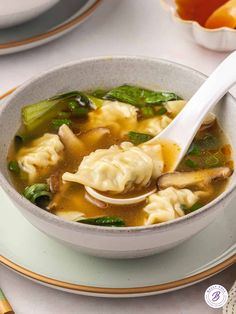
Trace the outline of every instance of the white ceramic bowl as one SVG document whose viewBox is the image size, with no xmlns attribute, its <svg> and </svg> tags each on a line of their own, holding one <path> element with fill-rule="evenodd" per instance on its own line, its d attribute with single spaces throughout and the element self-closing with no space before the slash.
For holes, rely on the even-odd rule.
<svg viewBox="0 0 236 314">
<path fill-rule="evenodd" d="M 206 48 L 217 51 L 232 51 L 236 49 L 236 30 L 226 27 L 219 28 L 215 29 L 209 29 L 205 28 L 195 21 L 187 20 L 183 20 L 178 14 L 176 10 L 175 0 L 160 0 L 161 5 L 171 19 L 173 27 L 178 28 L 181 33 L 186 35 L 186 38 L 193 40 L 198 44 Z M 205 1 L 211 1 L 207 0 Z"/>
<path fill-rule="evenodd" d="M 151 88 L 173 91 L 188 100 L 203 82 L 205 78 L 202 74 L 184 66 L 163 60 L 137 57 L 103 57 L 83 60 L 54 69 L 39 76 L 27 82 L 14 92 L 0 108 L 0 145 L 1 149 L 0 160 L 0 184 L 25 217 L 36 227 L 47 234 L 89 254 L 106 257 L 119 258 L 131 258 L 149 255 L 171 248 L 188 239 L 211 223 L 220 212 L 225 210 L 235 191 L 236 181 L 235 174 L 231 179 L 226 191 L 209 204 L 190 214 L 172 221 L 146 227 L 129 227 L 123 228 L 91 226 L 74 222 L 68 222 L 37 207 L 20 195 L 12 186 L 7 169 L 6 157 L 10 143 L 21 123 L 21 108 L 28 103 L 32 103 L 64 91 L 79 89 L 80 90 L 87 90 L 99 87 L 109 88 L 126 83 Z M 236 113 L 235 109 L 236 101 L 229 93 L 216 107 L 216 113 L 219 119 L 220 123 L 231 138 L 233 147 L 236 147 L 236 133 L 235 129 Z"/>
<path fill-rule="evenodd" d="M 0 29 L 10 27 L 27 21 L 36 17 L 49 9 L 56 4 L 60 0 L 9 0 L 5 1 L 1 0 L 0 3 Z"/>
</svg>

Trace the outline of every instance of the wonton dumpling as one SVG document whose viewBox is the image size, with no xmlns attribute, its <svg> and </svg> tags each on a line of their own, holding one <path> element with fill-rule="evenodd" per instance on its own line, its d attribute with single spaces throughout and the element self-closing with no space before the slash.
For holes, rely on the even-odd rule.
<svg viewBox="0 0 236 314">
<path fill-rule="evenodd" d="M 157 178 L 162 174 L 164 167 L 164 162 L 163 158 L 162 149 L 161 145 L 157 143 L 144 143 L 140 145 L 139 146 L 146 154 L 152 158 L 153 163 L 153 167 L 152 178 L 156 179 Z"/>
<path fill-rule="evenodd" d="M 41 137 L 31 142 L 28 147 L 24 147 L 20 149 L 17 155 L 17 160 L 19 165 L 22 170 L 28 174 L 29 182 L 33 182 L 38 177 L 36 176 L 44 174 L 48 170 L 47 167 L 54 166 L 58 163 L 61 158 L 64 147 L 58 136 L 59 135 L 46 133 Z"/>
<path fill-rule="evenodd" d="M 120 146 L 114 145 L 107 149 L 99 149 L 84 158 L 79 167 L 77 173 L 64 173 L 62 177 L 63 181 L 70 181 L 79 183 L 96 189 L 100 191 L 110 191 L 119 193 L 130 190 L 136 185 L 143 187 L 147 185 L 151 178 L 155 178 L 161 175 L 164 165 L 163 158 L 162 160 L 161 146 L 157 144 L 145 148 L 135 146 L 129 142 L 123 142 Z M 153 155 L 149 152 L 148 154 L 148 148 L 153 149 L 158 153 L 153 159 Z"/>
<path fill-rule="evenodd" d="M 144 211 L 148 214 L 145 224 L 148 225 L 168 221 L 184 215 L 184 211 L 181 208 L 181 204 L 182 204 L 189 208 L 195 204 L 198 200 L 198 195 L 194 194 L 191 190 L 187 189 L 178 189 L 171 187 L 168 188 L 153 194 L 148 197 L 148 204 L 144 207 Z"/>
<path fill-rule="evenodd" d="M 111 127 L 112 131 L 117 134 L 121 134 L 121 135 L 125 134 L 129 131 L 135 129 L 137 121 L 137 113 L 138 109 L 131 105 L 124 103 L 116 101 L 105 101 L 101 108 L 98 109 L 89 113 L 89 117 L 88 128 L 106 127 L 107 126 Z"/>
<path fill-rule="evenodd" d="M 152 135 L 154 136 L 158 134 L 172 122 L 172 119 L 170 118 L 166 115 L 160 115 L 162 116 L 158 116 L 140 121 L 138 125 L 137 132 L 139 132 Z"/>
<path fill-rule="evenodd" d="M 187 102 L 188 101 L 182 100 L 178 100 L 174 101 L 169 101 L 165 103 L 165 107 L 167 110 L 173 117 L 177 116 L 178 113 L 183 109 Z"/>
</svg>

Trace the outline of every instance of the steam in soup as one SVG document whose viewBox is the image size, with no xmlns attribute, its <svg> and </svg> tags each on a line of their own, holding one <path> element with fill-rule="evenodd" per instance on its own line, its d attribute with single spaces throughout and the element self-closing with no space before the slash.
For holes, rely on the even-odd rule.
<svg viewBox="0 0 236 314">
<path fill-rule="evenodd" d="M 172 92 L 154 91 L 128 85 L 123 85 L 107 91 L 99 90 L 88 92 L 70 91 L 22 108 L 22 126 L 15 136 L 8 155 L 8 166 L 15 188 L 34 204 L 64 219 L 93 225 L 118 227 L 151 225 L 175 219 L 190 213 L 209 203 L 223 191 L 233 170 L 233 163 L 231 159 L 231 147 L 218 123 L 215 115 L 211 113 L 206 118 L 191 145 L 186 155 L 175 172 L 170 170 L 179 148 L 175 144 L 147 142 L 168 126 L 187 102 Z M 131 205 L 111 205 L 95 199 L 86 193 L 84 186 L 89 186 L 105 194 L 123 198 L 141 194 L 151 190 L 157 185 L 157 191 L 148 197 L 144 202 Z"/>
</svg>

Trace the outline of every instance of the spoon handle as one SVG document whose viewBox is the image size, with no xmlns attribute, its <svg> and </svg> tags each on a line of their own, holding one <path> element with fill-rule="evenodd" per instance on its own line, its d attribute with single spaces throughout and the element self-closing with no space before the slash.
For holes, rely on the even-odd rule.
<svg viewBox="0 0 236 314">
<path fill-rule="evenodd" d="M 181 150 L 180 155 L 179 153 L 177 164 L 185 154 L 195 135 L 202 123 L 206 115 L 212 108 L 226 93 L 236 81 L 236 51 L 235 51 L 227 57 L 214 71 L 193 96 L 171 124 L 156 137 L 156 139 L 165 139 L 170 140 L 176 143 L 180 146 Z"/>
</svg>

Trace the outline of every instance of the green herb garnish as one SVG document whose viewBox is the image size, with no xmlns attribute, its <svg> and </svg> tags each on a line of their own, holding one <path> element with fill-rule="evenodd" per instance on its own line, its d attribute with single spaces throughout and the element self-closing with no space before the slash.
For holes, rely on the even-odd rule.
<svg viewBox="0 0 236 314">
<path fill-rule="evenodd" d="M 167 109 L 164 107 L 160 108 L 157 112 L 156 110 L 156 115 L 165 115 L 163 114 L 167 113 Z"/>
<path fill-rule="evenodd" d="M 181 204 L 180 206 L 183 211 L 184 211 L 185 215 L 195 211 L 200 208 L 204 206 L 203 204 L 196 202 L 198 203 L 193 204 L 189 209 L 185 204 Z"/>
<path fill-rule="evenodd" d="M 63 112 L 59 112 L 58 115 L 59 118 L 66 119 L 70 118 L 71 114 L 71 112 L 67 112 L 61 111 Z"/>
<path fill-rule="evenodd" d="M 11 172 L 18 173 L 20 172 L 20 168 L 18 162 L 15 160 L 13 160 L 8 163 L 8 168 Z"/>
<path fill-rule="evenodd" d="M 197 163 L 191 159 L 186 159 L 184 163 L 185 163 L 185 165 L 191 168 L 196 168 L 197 167 Z"/>
<path fill-rule="evenodd" d="M 181 98 L 174 93 L 157 91 L 153 91 L 129 85 L 124 85 L 119 87 L 118 87 L 111 90 L 103 97 L 104 99 L 117 100 L 122 102 L 131 104 L 135 106 L 140 107 L 147 105 L 159 105 L 165 102 L 173 100 L 178 100 Z"/>
<path fill-rule="evenodd" d="M 87 117 L 89 110 L 87 107 L 80 107 L 77 101 L 73 100 L 68 103 L 68 106 L 72 114 L 77 117 Z"/>
<path fill-rule="evenodd" d="M 93 91 L 91 95 L 97 98 L 103 98 L 107 93 L 107 91 L 102 89 L 95 89 L 97 90 Z"/>
<path fill-rule="evenodd" d="M 26 187 L 23 193 L 24 197 L 26 198 L 33 203 L 41 207 L 44 207 L 52 198 L 52 194 L 50 191 L 49 185 L 42 183 L 37 183 L 30 186 Z"/>
<path fill-rule="evenodd" d="M 135 132 L 134 131 L 130 131 L 128 134 L 129 139 L 134 145 L 138 145 L 147 141 L 153 138 L 153 136 L 148 134 Z"/>
<path fill-rule="evenodd" d="M 150 118 L 155 116 L 155 111 L 153 107 L 149 106 L 144 106 L 140 108 L 140 111 L 143 117 L 146 118 Z"/>
<path fill-rule="evenodd" d="M 65 125 L 70 126 L 72 123 L 73 122 L 69 119 L 53 119 L 52 122 L 53 127 L 57 129 L 64 124 L 67 124 Z"/>
<path fill-rule="evenodd" d="M 201 150 L 199 145 L 196 143 L 192 143 L 187 152 L 187 154 L 192 155 L 199 156 L 201 154 Z"/>
<path fill-rule="evenodd" d="M 76 222 L 78 222 L 86 224 L 102 226 L 113 227 L 124 227 L 125 225 L 124 221 L 120 218 L 115 216 L 111 217 L 107 216 L 105 216 L 101 217 L 89 218 L 84 219 L 80 219 Z"/>
<path fill-rule="evenodd" d="M 217 167 L 222 166 L 224 165 L 226 160 L 224 154 L 219 151 L 213 154 L 209 153 L 205 159 L 204 160 L 205 165 L 209 168 L 213 167 Z"/>
</svg>

